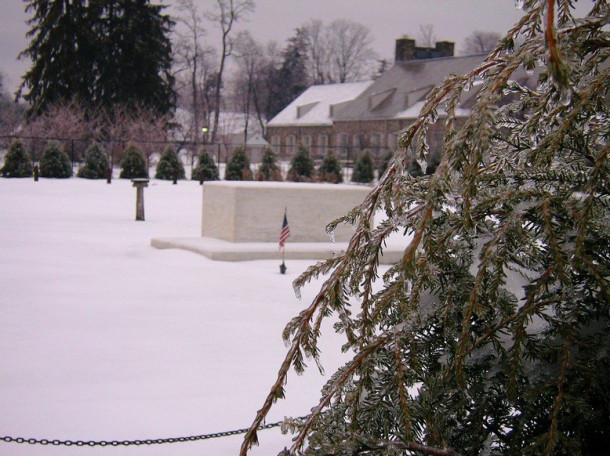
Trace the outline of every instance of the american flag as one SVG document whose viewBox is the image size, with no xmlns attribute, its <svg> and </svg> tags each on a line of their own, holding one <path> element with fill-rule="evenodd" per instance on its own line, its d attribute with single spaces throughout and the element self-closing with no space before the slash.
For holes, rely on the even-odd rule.
<svg viewBox="0 0 610 456">
<path fill-rule="evenodd" d="M 290 235 L 290 229 L 288 224 L 286 212 L 285 211 L 282 227 L 280 236 L 279 241 L 279 245 L 280 249 L 283 248 L 286 240 Z"/>
</svg>

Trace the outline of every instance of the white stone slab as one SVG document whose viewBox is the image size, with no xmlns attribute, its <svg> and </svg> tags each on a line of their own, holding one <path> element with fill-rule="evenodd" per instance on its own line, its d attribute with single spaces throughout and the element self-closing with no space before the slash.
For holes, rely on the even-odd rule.
<svg viewBox="0 0 610 456">
<path fill-rule="evenodd" d="M 155 238 L 151 240 L 151 246 L 160 249 L 181 249 L 202 255 L 212 260 L 221 261 L 244 261 L 276 259 L 281 262 L 282 253 L 278 248 L 278 243 L 235 243 L 207 237 L 190 238 Z M 288 242 L 283 256 L 288 260 L 324 260 L 342 254 L 347 247 L 348 243 L 292 243 Z M 380 264 L 393 264 L 399 261 L 404 253 L 402 248 L 388 247 L 384 251 L 380 260 Z"/>
<path fill-rule="evenodd" d="M 362 203 L 371 190 L 369 186 L 272 182 L 252 182 L 214 181 L 204 183 L 203 188 L 202 221 L 202 236 L 236 243 L 249 242 L 277 242 L 280 234 L 284 211 L 286 209 L 291 234 L 289 242 L 294 243 L 330 242 L 325 229 L 327 224 L 339 217 L 345 215 L 352 209 Z M 348 242 L 354 232 L 353 226 L 340 225 L 335 232 L 335 241 L 340 242 Z"/>
</svg>

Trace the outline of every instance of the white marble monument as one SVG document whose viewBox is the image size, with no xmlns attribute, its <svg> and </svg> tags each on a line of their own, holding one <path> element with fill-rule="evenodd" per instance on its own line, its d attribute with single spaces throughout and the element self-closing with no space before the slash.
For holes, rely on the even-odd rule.
<svg viewBox="0 0 610 456">
<path fill-rule="evenodd" d="M 249 242 L 262 242 L 277 243 L 282 225 L 284 210 L 286 210 L 291 234 L 289 242 L 300 243 L 331 242 L 325 229 L 328 224 L 337 218 L 346 214 L 365 199 L 371 188 L 367 186 L 299 183 L 255 182 L 214 181 L 203 183 L 202 218 L 202 236 L 214 238 L 236 243 Z M 353 234 L 353 227 L 340 224 L 334 234 L 336 242 L 347 242 Z"/>
</svg>

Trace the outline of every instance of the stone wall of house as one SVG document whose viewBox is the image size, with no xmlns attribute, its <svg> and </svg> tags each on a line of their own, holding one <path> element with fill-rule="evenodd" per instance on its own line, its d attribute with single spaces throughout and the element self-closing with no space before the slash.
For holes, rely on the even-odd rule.
<svg viewBox="0 0 610 456">
<path fill-rule="evenodd" d="M 290 126 L 278 127 L 268 126 L 266 137 L 272 148 L 281 160 L 289 160 L 296 152 L 298 145 L 302 144 L 307 147 L 313 157 L 317 159 L 323 157 L 328 149 L 336 147 L 333 136 L 332 126 L 326 125 L 321 126 Z"/>
<path fill-rule="evenodd" d="M 386 154 L 396 149 L 399 133 L 412 123 L 414 119 L 381 119 L 377 120 L 355 121 L 335 121 L 332 127 L 295 127 L 289 126 L 268 128 L 268 138 L 274 150 L 282 160 L 290 160 L 299 144 L 305 145 L 314 159 L 319 160 L 323 157 L 327 150 L 332 150 L 338 158 L 347 163 L 355 161 L 359 154 L 366 150 L 370 151 L 375 161 L 376 165 L 380 164 Z M 444 134 L 443 128 L 444 119 L 440 119 L 428 128 L 428 142 L 431 152 L 430 159 L 434 156 L 439 156 L 442 149 Z M 319 138 L 323 135 L 327 136 L 328 142 L 326 147 L 319 144 Z M 307 145 L 307 136 L 312 140 Z M 287 140 L 290 136 L 293 140 Z"/>
</svg>

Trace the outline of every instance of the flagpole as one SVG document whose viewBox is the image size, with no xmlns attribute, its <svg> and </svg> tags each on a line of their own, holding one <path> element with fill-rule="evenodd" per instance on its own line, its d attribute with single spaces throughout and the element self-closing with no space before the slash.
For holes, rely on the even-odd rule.
<svg viewBox="0 0 610 456">
<path fill-rule="evenodd" d="M 289 231 L 287 223 L 287 206 L 285 209 L 282 227 L 282 231 L 280 235 L 280 246 L 282 253 L 282 263 L 280 266 L 280 270 L 281 274 L 285 274 L 287 269 L 285 265 L 285 240 L 289 235 Z"/>
</svg>

